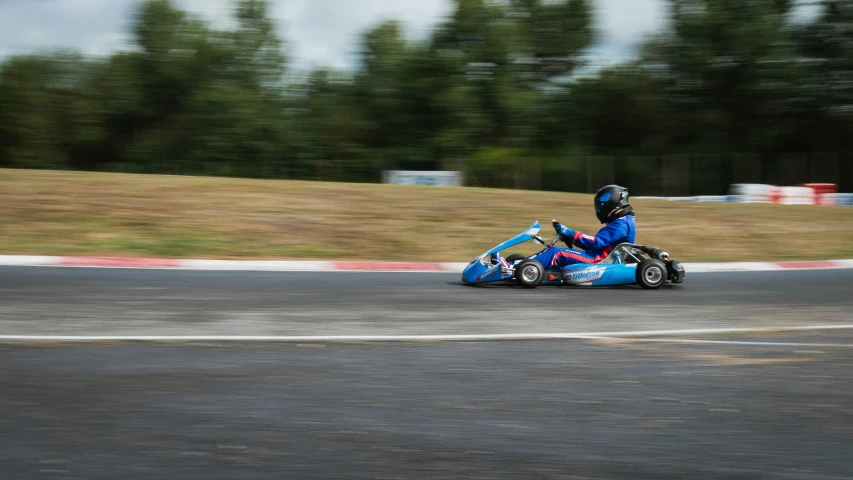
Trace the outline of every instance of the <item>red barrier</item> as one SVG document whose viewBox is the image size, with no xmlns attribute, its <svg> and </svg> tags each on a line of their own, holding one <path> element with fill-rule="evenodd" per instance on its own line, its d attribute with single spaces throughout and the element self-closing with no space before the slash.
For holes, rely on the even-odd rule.
<svg viewBox="0 0 853 480">
<path fill-rule="evenodd" d="M 83 257 L 63 257 L 59 265 L 66 266 L 97 267 L 114 267 L 137 268 L 175 268 L 179 267 L 179 261 L 175 259 L 135 258 Z"/>
<path fill-rule="evenodd" d="M 782 197 L 782 191 L 780 187 L 775 187 L 770 190 L 770 193 L 769 198 L 771 203 L 777 204 L 781 203 Z"/>
<path fill-rule="evenodd" d="M 814 189 L 816 193 L 820 194 L 827 193 L 837 193 L 838 189 L 837 184 L 827 183 L 806 183 L 798 185 Z"/>
<path fill-rule="evenodd" d="M 826 261 L 797 261 L 777 262 L 776 265 L 783 269 L 821 269 L 836 268 L 842 266 L 837 262 L 828 260 Z"/>
<path fill-rule="evenodd" d="M 811 188 L 816 193 L 816 203 L 819 205 L 836 205 L 837 203 L 836 195 L 838 191 L 838 185 L 831 183 L 805 183 L 799 185 L 801 186 Z"/>
</svg>

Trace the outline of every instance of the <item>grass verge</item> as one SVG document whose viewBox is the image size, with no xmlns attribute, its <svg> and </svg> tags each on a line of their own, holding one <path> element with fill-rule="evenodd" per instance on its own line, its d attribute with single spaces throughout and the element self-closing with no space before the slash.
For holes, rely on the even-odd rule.
<svg viewBox="0 0 853 480">
<path fill-rule="evenodd" d="M 593 234 L 600 227 L 593 216 L 592 195 L 468 188 L 449 188 L 191 177 L 0 169 L 0 254 L 181 257 L 251 259 L 349 259 L 413 261 L 466 261 L 527 227 L 535 220 L 543 221 L 543 236 L 552 236 L 549 221 L 555 217 L 568 226 Z M 745 261 L 853 258 L 853 207 L 830 207 L 695 203 L 636 200 L 638 242 L 660 246 L 682 261 Z M 532 252 L 537 246 L 527 244 L 520 252 Z"/>
</svg>

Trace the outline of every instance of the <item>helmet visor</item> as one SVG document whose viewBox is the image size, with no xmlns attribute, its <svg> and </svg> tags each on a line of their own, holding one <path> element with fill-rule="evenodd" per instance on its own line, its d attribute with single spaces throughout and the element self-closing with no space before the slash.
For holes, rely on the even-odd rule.
<svg viewBox="0 0 853 480">
<path fill-rule="evenodd" d="M 611 198 L 611 194 L 608 192 L 595 199 L 595 208 L 597 213 L 600 213 L 602 209 L 607 203 Z"/>
</svg>

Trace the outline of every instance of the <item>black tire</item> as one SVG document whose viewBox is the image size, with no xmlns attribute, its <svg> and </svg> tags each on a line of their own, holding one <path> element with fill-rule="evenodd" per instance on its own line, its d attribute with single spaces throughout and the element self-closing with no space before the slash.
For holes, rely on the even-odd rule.
<svg viewBox="0 0 853 480">
<path fill-rule="evenodd" d="M 505 260 L 509 263 L 513 263 L 513 262 L 527 259 L 528 258 L 524 255 L 520 254 L 510 254 Z"/>
<path fill-rule="evenodd" d="M 637 267 L 636 274 L 636 281 L 643 289 L 659 289 L 666 281 L 668 275 L 666 265 L 657 259 L 644 259 Z"/>
<path fill-rule="evenodd" d="M 680 284 L 684 282 L 686 274 L 684 268 L 679 261 L 667 261 L 666 264 L 668 275 L 668 280 L 675 284 Z"/>
<path fill-rule="evenodd" d="M 538 287 L 542 282 L 544 275 L 544 269 L 538 261 L 532 259 L 528 259 L 523 261 L 516 266 L 515 273 L 516 279 L 521 286 L 528 289 L 532 289 Z"/>
</svg>

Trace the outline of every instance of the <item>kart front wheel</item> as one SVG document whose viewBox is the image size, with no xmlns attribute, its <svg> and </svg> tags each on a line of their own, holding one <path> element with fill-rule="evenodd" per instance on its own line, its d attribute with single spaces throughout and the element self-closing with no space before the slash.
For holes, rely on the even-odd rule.
<svg viewBox="0 0 853 480">
<path fill-rule="evenodd" d="M 519 254 L 511 254 L 505 259 L 508 263 L 512 263 L 516 261 L 525 260 L 527 257 L 525 255 Z"/>
<path fill-rule="evenodd" d="M 544 275 L 544 269 L 538 261 L 531 259 L 527 259 L 518 264 L 515 269 L 515 277 L 521 286 L 528 289 L 532 289 L 538 287 L 542 282 Z"/>
<path fill-rule="evenodd" d="M 636 281 L 643 289 L 658 289 L 667 281 L 668 273 L 665 264 L 658 260 L 649 258 L 639 263 L 636 272 Z"/>
</svg>

